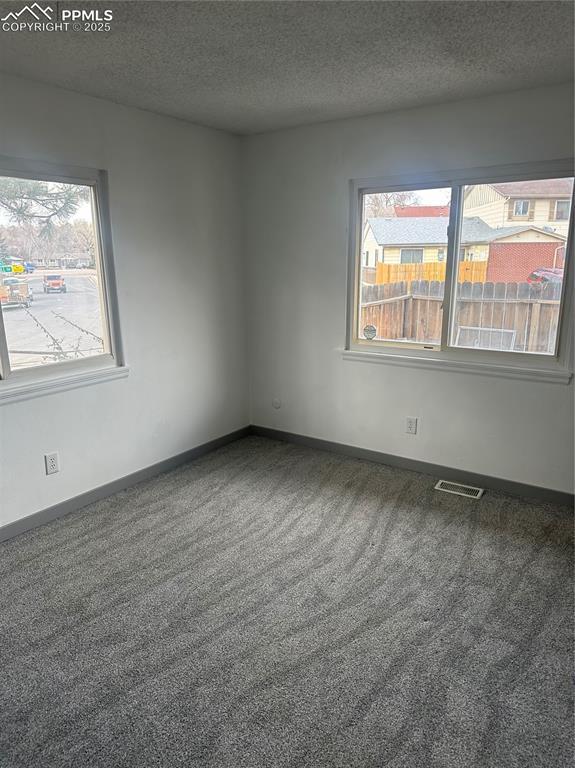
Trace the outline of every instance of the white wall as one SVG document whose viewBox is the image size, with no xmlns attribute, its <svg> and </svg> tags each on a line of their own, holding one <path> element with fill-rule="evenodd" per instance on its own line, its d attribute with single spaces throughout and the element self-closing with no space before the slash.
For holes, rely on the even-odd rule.
<svg viewBox="0 0 575 768">
<path fill-rule="evenodd" d="M 557 87 L 280 132 L 239 140 L 225 134 L 23 80 L 0 75 L 0 154 L 107 169 L 123 340 L 130 371 L 129 378 L 0 407 L 0 526 L 244 426 L 250 422 L 566 491 L 573 490 L 573 388 L 344 361 L 340 352 L 345 335 L 348 186 L 349 178 L 564 157 L 571 153 L 572 108 L 570 88 Z M 245 196 L 244 229 L 251 292 L 247 297 L 241 243 L 240 191 Z M 58 450 L 63 468 L 58 475 L 44 476 L 43 453 Z M 163 281 L 170 289 L 150 294 L 150 278 L 159 260 L 167 265 Z M 251 417 L 248 409 L 245 305 L 249 312 Z M 405 415 L 420 417 L 420 434 L 413 439 L 403 432 Z M 272 397 L 282 398 L 282 409 L 272 409 Z M 243 158 L 243 180 L 239 175 L 240 151 Z"/>
<path fill-rule="evenodd" d="M 129 378 L 0 407 L 0 526 L 247 425 L 248 421 L 243 282 L 238 207 L 239 141 L 230 135 L 14 78 L 0 77 L 0 154 L 107 169 L 123 342 L 130 373 Z M 43 453 L 54 450 L 60 453 L 62 467 L 59 475 L 44 476 Z M 166 266 L 161 276 L 157 274 L 157 264 Z"/>
<path fill-rule="evenodd" d="M 266 134 L 245 139 L 243 158 L 247 255 L 250 270 L 251 418 L 253 423 L 563 491 L 573 491 L 573 387 L 508 380 L 475 375 L 344 361 L 340 353 L 345 337 L 348 194 L 348 179 L 563 158 L 572 155 L 573 111 L 571 87 L 558 86 Z M 407 415 L 420 417 L 420 434 L 415 437 L 404 434 L 404 420 Z M 282 399 L 281 410 L 271 407 L 274 396 Z"/>
</svg>

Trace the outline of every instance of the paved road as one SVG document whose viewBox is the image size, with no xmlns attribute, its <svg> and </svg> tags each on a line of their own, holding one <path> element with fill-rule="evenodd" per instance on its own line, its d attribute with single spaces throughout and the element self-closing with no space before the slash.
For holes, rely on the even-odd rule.
<svg viewBox="0 0 575 768">
<path fill-rule="evenodd" d="M 43 273 L 37 273 L 29 277 L 29 284 L 33 294 L 33 302 L 29 310 L 21 307 L 3 308 L 3 315 L 12 369 L 33 365 L 38 365 L 97 354 L 103 352 L 101 310 L 96 274 L 65 274 L 67 292 L 44 294 L 42 284 Z"/>
</svg>

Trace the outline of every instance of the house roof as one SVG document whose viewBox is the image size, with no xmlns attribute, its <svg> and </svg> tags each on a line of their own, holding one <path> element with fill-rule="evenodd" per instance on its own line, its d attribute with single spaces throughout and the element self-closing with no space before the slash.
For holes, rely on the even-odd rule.
<svg viewBox="0 0 575 768">
<path fill-rule="evenodd" d="M 449 217 L 380 218 L 367 218 L 367 223 L 370 227 L 378 244 L 385 246 L 424 246 L 447 245 L 447 229 L 449 222 Z M 461 244 L 485 243 L 525 231 L 530 230 L 536 230 L 563 240 L 562 236 L 556 233 L 526 225 L 512 227 L 492 228 L 479 217 L 467 217 L 463 220 Z"/>
<path fill-rule="evenodd" d="M 536 197 L 540 198 L 570 197 L 573 190 L 573 179 L 569 178 L 558 178 L 556 179 L 549 179 L 503 183 L 495 183 L 490 185 L 499 193 L 507 197 Z"/>
<path fill-rule="evenodd" d="M 403 206 L 397 205 L 395 208 L 395 215 L 398 217 L 448 217 L 450 209 L 449 205 L 425 206 Z"/>
</svg>

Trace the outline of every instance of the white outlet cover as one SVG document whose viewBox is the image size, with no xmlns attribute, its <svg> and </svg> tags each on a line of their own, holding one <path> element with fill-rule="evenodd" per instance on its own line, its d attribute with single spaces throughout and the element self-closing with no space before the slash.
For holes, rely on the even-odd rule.
<svg viewBox="0 0 575 768">
<path fill-rule="evenodd" d="M 282 404 L 280 399 L 278 398 L 274 398 L 272 401 L 272 405 L 274 409 L 280 409 Z"/>
<path fill-rule="evenodd" d="M 54 452 L 55 453 L 45 454 L 44 458 L 45 462 L 45 469 L 47 475 L 58 473 L 60 468 L 59 465 L 59 458 L 58 453 Z"/>
<path fill-rule="evenodd" d="M 418 426 L 418 417 L 406 417 L 406 433 L 414 435 L 417 434 Z"/>
</svg>

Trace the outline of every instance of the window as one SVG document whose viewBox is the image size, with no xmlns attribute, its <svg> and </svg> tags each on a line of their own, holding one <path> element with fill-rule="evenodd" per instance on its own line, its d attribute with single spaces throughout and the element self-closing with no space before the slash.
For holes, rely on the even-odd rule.
<svg viewBox="0 0 575 768">
<path fill-rule="evenodd" d="M 400 262 L 403 264 L 408 264 L 423 263 L 423 248 L 407 249 L 402 248 L 401 251 Z"/>
<path fill-rule="evenodd" d="M 527 217 L 529 214 L 530 203 L 529 200 L 515 200 L 513 210 L 514 217 Z"/>
<path fill-rule="evenodd" d="M 555 206 L 555 220 L 560 221 L 566 221 L 569 219 L 570 207 L 570 200 L 557 200 Z"/>
<path fill-rule="evenodd" d="M 114 286 L 104 194 L 105 177 L 103 172 L 74 169 L 73 176 L 65 169 L 32 168 L 23 162 L 4 159 L 0 163 L 0 379 L 21 380 L 22 376 L 42 372 L 79 372 L 87 368 L 121 365 L 112 290 Z"/>
<path fill-rule="evenodd" d="M 367 269 L 360 270 L 359 320 L 359 337 L 388 343 L 411 344 L 415 343 L 438 344 L 440 339 L 445 265 L 438 257 L 439 250 L 447 248 L 447 229 L 449 220 L 446 215 L 428 217 L 429 205 L 447 206 L 451 199 L 451 188 L 405 190 L 395 195 L 365 194 L 362 200 L 362 229 L 364 241 L 373 238 L 382 248 L 386 259 L 376 265 L 375 282 Z M 415 313 L 403 312 L 406 293 L 417 297 L 413 305 L 416 309 Z M 401 217 L 390 217 L 387 212 L 392 205 L 402 205 Z"/>
<path fill-rule="evenodd" d="M 373 237 L 385 251 L 385 264 L 378 263 L 374 283 L 355 266 L 348 343 L 350 352 L 378 352 L 387 359 L 407 355 L 409 359 L 496 366 L 498 370 L 526 370 L 524 361 L 528 360 L 529 371 L 556 372 L 558 381 L 570 366 L 569 325 L 563 316 L 572 309 L 572 300 L 566 273 L 571 270 L 570 247 L 564 234 L 529 221 L 503 225 L 507 200 L 499 194 L 500 211 L 495 210 L 493 186 L 513 192 L 515 187 L 560 186 L 573 189 L 573 174 L 552 177 L 541 172 L 536 164 L 537 176 L 529 177 L 521 166 L 517 168 L 518 181 L 507 170 L 499 176 L 486 171 L 483 178 L 467 178 L 464 172 L 454 172 L 448 186 L 401 184 L 374 186 L 372 181 L 352 185 L 355 216 L 355 254 L 361 249 L 361 237 Z M 377 216 L 381 200 L 393 200 L 395 194 L 404 201 L 401 216 L 389 216 L 389 202 L 384 216 Z M 566 164 L 558 161 L 553 168 L 563 170 Z"/>
</svg>

